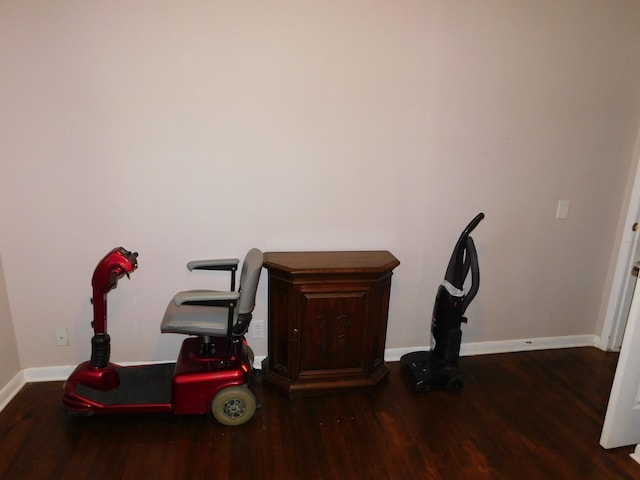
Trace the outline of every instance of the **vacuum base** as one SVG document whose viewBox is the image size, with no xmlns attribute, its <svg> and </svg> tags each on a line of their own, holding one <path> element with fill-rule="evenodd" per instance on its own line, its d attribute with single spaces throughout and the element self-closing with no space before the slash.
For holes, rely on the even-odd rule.
<svg viewBox="0 0 640 480">
<path fill-rule="evenodd" d="M 422 392 L 437 389 L 445 389 L 453 391 L 461 390 L 464 384 L 459 371 L 455 365 L 446 365 L 440 368 L 435 368 L 432 364 L 430 351 L 420 351 L 403 355 L 400 360 L 403 369 L 407 374 L 410 382 L 416 391 Z"/>
</svg>

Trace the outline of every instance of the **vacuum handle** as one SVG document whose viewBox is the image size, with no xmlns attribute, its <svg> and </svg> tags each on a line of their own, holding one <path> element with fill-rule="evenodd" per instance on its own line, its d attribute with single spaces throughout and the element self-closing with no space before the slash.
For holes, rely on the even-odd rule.
<svg viewBox="0 0 640 480">
<path fill-rule="evenodd" d="M 445 275 L 445 279 L 457 288 L 462 289 L 466 277 L 469 269 L 469 265 L 468 260 L 465 256 L 465 252 L 468 238 L 470 233 L 475 229 L 480 222 L 485 217 L 484 213 L 479 213 L 465 228 L 459 237 L 451 256 Z"/>
<path fill-rule="evenodd" d="M 461 316 L 465 311 L 478 292 L 480 280 L 480 273 L 477 253 L 473 239 L 471 237 L 467 237 L 466 242 L 466 253 L 469 263 L 469 267 L 472 276 L 470 289 L 461 303 Z"/>
<path fill-rule="evenodd" d="M 461 235 L 460 238 L 468 237 L 473 230 L 475 229 L 482 219 L 484 219 L 485 215 L 485 214 L 481 212 L 466 226 Z"/>
</svg>

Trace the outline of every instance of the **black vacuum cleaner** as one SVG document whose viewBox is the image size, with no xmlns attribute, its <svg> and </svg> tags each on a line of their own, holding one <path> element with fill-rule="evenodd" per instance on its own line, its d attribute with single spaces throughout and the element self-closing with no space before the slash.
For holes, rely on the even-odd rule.
<svg viewBox="0 0 640 480">
<path fill-rule="evenodd" d="M 457 242 L 450 259 L 444 279 L 437 292 L 431 323 L 431 350 L 414 352 L 403 355 L 400 360 L 403 368 L 407 373 L 411 383 L 417 391 L 429 391 L 435 389 L 461 390 L 464 385 L 458 366 L 462 334 L 461 323 L 467 323 L 467 318 L 463 316 L 468 306 L 478 292 L 480 276 L 477 254 L 473 239 L 469 236 L 484 217 L 484 213 L 479 213 L 464 229 Z M 471 283 L 466 294 L 463 289 L 469 270 L 471 274 Z"/>
</svg>

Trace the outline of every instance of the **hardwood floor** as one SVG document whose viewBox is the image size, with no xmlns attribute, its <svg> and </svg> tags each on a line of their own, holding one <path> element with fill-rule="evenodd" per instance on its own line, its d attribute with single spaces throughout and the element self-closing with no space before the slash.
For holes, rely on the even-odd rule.
<svg viewBox="0 0 640 480">
<path fill-rule="evenodd" d="M 249 423 L 240 427 L 223 427 L 210 416 L 177 416 L 158 414 L 79 418 L 67 416 L 59 409 L 61 382 L 27 384 L 0 415 L 0 478 L 7 480 L 38 479 L 226 479 L 588 479 L 640 479 L 640 466 L 629 457 L 631 446 L 606 452 L 598 442 L 618 355 L 591 348 L 568 349 L 468 357 L 460 359 L 466 386 L 462 392 L 436 392 L 417 394 L 410 389 L 398 363 L 389 363 L 390 376 L 370 391 L 291 400 L 270 385 L 258 379 L 255 392 L 264 405 Z"/>
</svg>

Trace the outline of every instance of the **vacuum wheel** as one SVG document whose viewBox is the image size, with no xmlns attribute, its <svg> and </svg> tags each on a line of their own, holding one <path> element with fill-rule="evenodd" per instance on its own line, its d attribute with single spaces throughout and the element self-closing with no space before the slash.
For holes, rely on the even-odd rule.
<svg viewBox="0 0 640 480">
<path fill-rule="evenodd" d="M 252 418 L 256 409 L 256 400 L 252 391 L 246 386 L 236 386 L 223 389 L 215 396 L 212 402 L 211 408 L 214 418 L 222 424 L 230 426 L 238 426 L 244 424 Z"/>
<path fill-rule="evenodd" d="M 454 376 L 448 380 L 446 385 L 446 389 L 452 391 L 457 391 L 462 390 L 464 386 L 464 382 L 462 378 L 459 376 Z"/>
</svg>

